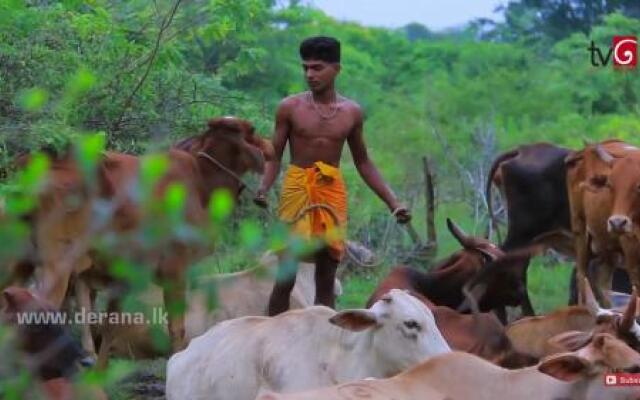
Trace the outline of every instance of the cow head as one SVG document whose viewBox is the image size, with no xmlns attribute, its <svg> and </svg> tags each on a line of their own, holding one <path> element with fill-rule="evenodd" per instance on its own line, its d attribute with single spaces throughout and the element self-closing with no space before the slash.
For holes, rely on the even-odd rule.
<svg viewBox="0 0 640 400">
<path fill-rule="evenodd" d="M 587 278 L 585 278 L 581 287 L 581 295 L 585 305 L 592 315 L 596 316 L 596 326 L 593 332 L 594 334 L 603 333 L 611 334 L 622 340 L 634 349 L 640 351 L 640 325 L 635 319 L 638 309 L 637 305 L 638 299 L 635 289 L 624 311 L 620 311 L 615 309 L 605 309 L 601 308 L 596 299 Z"/>
<path fill-rule="evenodd" d="M 614 234 L 627 235 L 632 233 L 635 226 L 636 230 L 640 219 L 640 198 L 640 152 L 636 152 L 614 162 L 609 177 L 603 177 L 602 189 L 610 192 L 613 199 L 613 204 L 610 216 L 607 221 L 607 228 L 610 233 Z"/>
<path fill-rule="evenodd" d="M 1 292 L 4 305 L 0 313 L 0 322 L 16 326 L 20 348 L 26 356 L 27 364 L 39 378 L 46 380 L 61 377 L 67 377 L 76 371 L 79 363 L 86 365 L 89 360 L 77 341 L 65 330 L 64 325 L 53 323 L 18 324 L 18 314 L 25 315 L 29 313 L 38 313 L 42 315 L 46 313 L 54 313 L 55 309 L 50 305 L 24 288 L 10 287 Z"/>
<path fill-rule="evenodd" d="M 476 254 L 482 257 L 480 264 L 482 265 L 486 262 L 494 261 L 505 254 L 497 245 L 486 239 L 478 237 L 473 237 L 468 235 L 456 224 L 449 218 L 446 218 L 447 226 L 451 233 L 462 246 L 467 251 L 472 254 Z"/>
<path fill-rule="evenodd" d="M 463 292 L 466 297 L 465 301 L 459 306 L 458 311 L 469 311 L 474 303 L 478 304 L 480 310 L 486 311 L 505 306 L 520 306 L 527 293 L 525 276 L 529 262 L 531 256 L 539 251 L 539 246 L 528 248 L 508 253 L 483 267 L 475 276 L 466 283 Z"/>
<path fill-rule="evenodd" d="M 623 342 L 608 334 L 597 334 L 589 344 L 578 351 L 552 355 L 544 359 L 537 367 L 540 372 L 566 382 L 573 382 L 583 379 L 588 380 L 587 386 L 582 389 L 580 398 L 590 399 L 635 400 L 640 396 L 640 390 L 636 387 L 624 387 L 616 388 L 604 386 L 603 373 L 617 371 L 631 373 L 640 373 L 640 355 Z"/>
<path fill-rule="evenodd" d="M 395 373 L 417 364 L 429 357 L 451 351 L 437 326 L 432 312 L 419 300 L 405 291 L 397 289 L 392 289 L 368 309 L 350 310 L 341 311 L 330 319 L 331 323 L 352 331 L 363 331 L 368 330 L 371 338 L 367 340 L 372 346 L 377 360 L 384 360 L 385 370 L 387 374 Z"/>
<path fill-rule="evenodd" d="M 189 152 L 197 158 L 199 167 L 206 182 L 208 189 L 212 191 L 218 188 L 225 187 L 237 195 L 244 188 L 238 178 L 249 171 L 260 173 L 264 172 L 264 162 L 273 159 L 274 151 L 269 141 L 261 138 L 255 134 L 255 129 L 249 121 L 234 117 L 219 117 L 208 121 L 208 130 L 199 136 L 181 141 L 175 147 Z"/>
</svg>

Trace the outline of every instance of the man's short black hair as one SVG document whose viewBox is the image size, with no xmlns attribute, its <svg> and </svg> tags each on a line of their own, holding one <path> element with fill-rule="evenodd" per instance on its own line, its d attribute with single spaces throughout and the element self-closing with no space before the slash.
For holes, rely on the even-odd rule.
<svg viewBox="0 0 640 400">
<path fill-rule="evenodd" d="M 316 36 L 314 37 L 310 37 L 306 39 L 301 43 L 299 51 L 300 53 L 300 57 L 304 60 L 318 60 L 330 63 L 340 63 L 340 42 L 336 39 L 332 37 L 320 36 Z"/>
</svg>

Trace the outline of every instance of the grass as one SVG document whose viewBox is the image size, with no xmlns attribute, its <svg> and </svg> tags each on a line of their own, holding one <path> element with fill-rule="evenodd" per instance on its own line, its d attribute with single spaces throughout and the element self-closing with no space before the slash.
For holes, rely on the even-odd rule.
<svg viewBox="0 0 640 400">
<path fill-rule="evenodd" d="M 528 289 L 536 314 L 545 314 L 567 304 L 569 295 L 569 280 L 572 268 L 571 264 L 559 264 L 551 266 L 544 265 L 541 259 L 534 259 L 529 268 L 528 275 Z"/>
</svg>

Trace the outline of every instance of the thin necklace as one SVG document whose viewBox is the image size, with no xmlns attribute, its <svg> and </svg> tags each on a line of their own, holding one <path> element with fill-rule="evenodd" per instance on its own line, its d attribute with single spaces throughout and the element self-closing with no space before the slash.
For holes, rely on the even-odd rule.
<svg viewBox="0 0 640 400">
<path fill-rule="evenodd" d="M 337 92 L 333 102 L 329 104 L 329 110 L 330 110 L 329 114 L 323 114 L 319 106 L 315 101 L 311 92 L 308 90 L 307 95 L 309 100 L 312 104 L 317 114 L 323 119 L 332 119 L 336 115 L 339 108 L 337 104 Z"/>
</svg>

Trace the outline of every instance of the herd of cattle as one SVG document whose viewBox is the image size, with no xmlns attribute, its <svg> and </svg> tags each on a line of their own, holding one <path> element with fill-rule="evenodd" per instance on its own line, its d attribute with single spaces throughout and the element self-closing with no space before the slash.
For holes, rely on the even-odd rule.
<svg viewBox="0 0 640 400">
<path fill-rule="evenodd" d="M 6 266 L 8 279 L 3 284 L 1 323 L 16 326 L 21 353 L 46 399 L 106 398 L 100 389 L 80 394 L 71 385 L 78 363 L 87 364 L 96 357 L 100 368 L 112 357 L 147 358 L 167 355 L 166 399 L 265 400 L 323 399 L 434 400 L 499 399 L 640 400 L 640 386 L 606 386 L 604 376 L 608 372 L 640 372 L 640 325 L 636 322 L 638 297 L 631 287 L 640 287 L 640 168 L 640 148 L 612 139 L 574 151 L 543 143 L 522 146 L 497 157 L 487 183 L 487 200 L 491 211 L 491 188 L 496 185 L 506 205 L 508 224 L 506 240 L 498 245 L 484 238 L 467 235 L 453 221 L 447 220 L 448 229 L 462 247 L 426 271 L 404 266 L 393 267 L 370 296 L 365 308 L 337 311 L 314 304 L 314 264 L 299 263 L 291 310 L 275 317 L 264 317 L 278 259 L 274 254 L 266 254 L 255 267 L 236 273 L 201 278 L 197 288 L 185 284 L 188 267 L 211 251 L 206 244 L 173 237 L 152 249 L 137 245 L 136 231 L 156 216 L 135 200 L 142 165 L 139 157 L 113 152 L 105 152 L 90 183 L 72 153 L 54 156 L 35 210 L 23 218 L 32 228 L 29 250 Z M 239 177 L 252 170 L 260 174 L 273 153 L 270 143 L 256 136 L 251 123 L 230 116 L 211 120 L 205 133 L 182 141 L 167 152 L 168 168 L 154 186 L 153 195 L 160 199 L 177 182 L 186 188 L 185 219 L 195 226 L 205 223 L 211 194 L 224 187 L 238 198 L 243 186 Z M 158 350 L 146 325 L 82 326 L 80 346 L 62 325 L 17 325 L 17 313 L 72 308 L 94 310 L 96 292 L 127 290 L 121 279 L 110 274 L 109 259 L 94 248 L 95 238 L 111 234 L 124 239 L 119 250 L 152 262 L 158 283 L 172 282 L 148 289 L 140 300 L 154 306 L 182 300 L 187 306 L 184 313 L 171 313 L 166 329 L 171 339 L 170 353 Z M 527 270 L 530 258 L 550 247 L 577 260 L 571 305 L 536 317 L 527 291 Z M 201 287 L 218 286 L 219 307 L 211 311 Z M 506 307 L 521 307 L 524 318 L 508 322 Z M 118 295 L 109 297 L 107 308 L 116 312 L 121 306 Z M 614 276 L 615 270 L 625 268 L 628 273 Z M 28 155 L 17 160 L 22 166 L 29 160 Z M 342 290 L 337 281 L 336 296 Z"/>
</svg>

